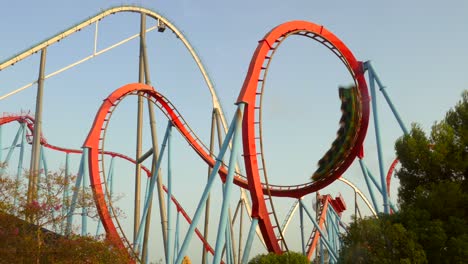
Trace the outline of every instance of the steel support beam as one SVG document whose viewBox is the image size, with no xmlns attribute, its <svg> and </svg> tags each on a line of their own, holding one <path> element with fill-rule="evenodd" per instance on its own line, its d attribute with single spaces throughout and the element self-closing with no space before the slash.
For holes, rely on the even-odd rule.
<svg viewBox="0 0 468 264">
<path fill-rule="evenodd" d="M 379 89 L 382 93 L 392 112 L 397 120 L 398 123 L 400 127 L 405 135 L 408 135 L 409 133 L 397 110 L 391 100 L 387 92 L 386 93 L 386 88 L 382 83 L 371 63 L 370 61 L 366 61 L 364 64 L 365 69 L 369 71 L 379 87 Z"/>
<path fill-rule="evenodd" d="M 216 163 L 214 164 L 213 169 L 199 202 L 197 208 L 182 245 L 177 258 L 176 263 L 180 263 L 184 256 L 190 242 L 203 210 L 206 203 L 206 200 L 216 177 L 222 164 L 222 160 L 228 148 L 230 140 L 233 137 L 234 131 L 238 128 L 236 127 L 237 123 L 237 115 L 232 121 L 223 143 L 216 159 Z M 230 164 L 230 168 L 232 168 L 234 164 Z"/>
<path fill-rule="evenodd" d="M 380 212 L 376 200 L 372 187 L 369 182 L 369 179 L 368 172 L 364 164 L 362 159 L 359 159 L 359 162 L 361 169 L 362 172 L 368 188 L 371 198 L 374 208 L 377 214 L 378 213 Z"/>
<path fill-rule="evenodd" d="M 249 257 L 252 244 L 253 240 L 258 224 L 258 218 L 252 218 L 251 224 L 248 235 L 242 258 L 242 264 L 247 264 L 248 262 Z"/>
<path fill-rule="evenodd" d="M 210 155 L 214 155 L 214 148 L 215 128 L 215 124 L 217 116 L 217 112 L 214 108 L 212 112 L 211 128 L 210 139 L 210 143 L 209 147 Z M 210 195 L 208 195 L 206 203 L 205 214 L 204 228 L 203 235 L 206 241 L 207 239 L 208 241 L 209 230 L 209 226 L 208 228 L 209 222 L 210 200 Z M 202 261 L 201 263 L 205 264 L 207 259 L 206 258 L 207 252 L 206 248 L 202 245 Z M 211 173 L 212 169 L 209 165 L 208 168 L 208 176 L 207 174 L 208 179 L 206 180 L 209 180 L 209 176 Z"/>
<path fill-rule="evenodd" d="M 149 207 L 151 199 L 152 201 L 154 189 L 157 179 L 156 174 L 159 170 L 161 166 L 162 160 L 163 155 L 160 155 L 157 160 L 156 167 L 152 176 L 151 177 L 149 191 L 147 197 L 145 197 L 145 201 L 144 205 L 143 212 L 141 219 L 141 223 L 146 222 L 147 216 L 149 212 Z M 172 125 L 171 121 L 168 121 L 168 125 L 166 131 L 162 144 L 161 152 L 163 153 L 166 147 L 169 135 L 170 128 Z M 135 247 L 139 252 L 139 242 L 142 237 L 143 233 L 143 229 L 141 225 L 140 224 L 135 241 Z"/>
<path fill-rule="evenodd" d="M 43 97 L 44 78 L 47 52 L 47 48 L 43 48 L 41 52 L 37 94 L 36 98 L 35 121 L 33 135 L 33 139 L 31 157 L 30 169 L 29 171 L 30 175 L 28 184 L 27 203 L 30 203 L 37 198 L 38 175 L 39 171 L 38 170 L 40 162 L 40 148 L 42 129 L 42 119 Z"/>
<path fill-rule="evenodd" d="M 166 257 L 166 263 L 170 263 L 172 256 L 173 243 L 172 226 L 173 225 L 172 220 L 172 203 L 171 199 L 172 195 L 172 143 L 172 126 L 169 126 L 167 153 L 167 160 L 168 164 L 167 179 L 167 216 L 168 223 L 167 226 L 167 239 L 166 252 L 167 250 Z"/>
<path fill-rule="evenodd" d="M 223 199 L 217 236 L 216 242 L 215 253 L 213 263 L 219 263 L 221 260 L 221 252 L 222 247 L 225 242 L 225 234 L 224 230 L 226 229 L 228 214 L 229 203 L 232 190 L 234 173 L 235 171 L 235 165 L 237 162 L 237 156 L 240 145 L 242 118 L 243 117 L 244 103 L 240 103 L 233 121 L 235 125 L 232 143 L 232 148 L 229 159 L 229 167 L 228 172 L 224 186 L 224 190 Z M 224 139 L 229 141 L 229 138 Z"/>
<path fill-rule="evenodd" d="M 316 221 L 312 216 L 309 211 L 305 206 L 302 201 L 300 201 L 300 205 L 301 205 L 308 216 L 320 234 L 322 240 L 325 244 L 329 251 L 329 254 L 336 260 L 338 259 L 336 253 L 336 251 L 335 253 L 332 246 L 329 242 L 324 236 L 324 235 L 319 225 Z"/>
<path fill-rule="evenodd" d="M 377 103 L 377 96 L 375 86 L 375 80 L 372 69 L 371 71 L 368 71 L 369 79 L 369 83 L 371 95 L 372 111 L 374 122 L 375 133 L 377 146 L 378 155 L 379 169 L 381 181 L 382 189 L 383 203 L 384 213 L 389 215 L 390 209 L 389 211 L 388 197 L 386 191 L 386 184 L 384 171 L 383 158 L 383 154 L 380 131 L 379 119 Z"/>
<path fill-rule="evenodd" d="M 134 208 L 134 220 L 133 235 L 134 243 L 136 243 L 136 238 L 140 223 L 139 224 L 140 216 L 141 192 L 141 164 L 136 162 L 135 167 L 135 175 Z M 138 96 L 137 109 L 137 129 L 136 133 L 137 137 L 136 142 L 136 156 L 135 160 L 139 160 L 142 153 L 143 121 L 143 97 L 139 92 Z M 139 77 L 138 79 L 139 83 L 144 83 L 144 58 L 143 45 L 144 41 L 146 24 L 145 15 L 141 13 L 140 32 L 140 40 L 139 63 Z"/>
</svg>

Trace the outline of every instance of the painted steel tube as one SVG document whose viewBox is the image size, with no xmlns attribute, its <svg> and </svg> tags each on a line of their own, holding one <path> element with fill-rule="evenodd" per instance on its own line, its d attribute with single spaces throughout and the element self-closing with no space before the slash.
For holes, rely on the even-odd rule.
<svg viewBox="0 0 468 264">
<path fill-rule="evenodd" d="M 246 107 L 243 122 L 243 137 L 244 159 L 249 187 L 252 199 L 252 216 L 259 219 L 259 225 L 269 251 L 281 254 L 281 250 L 275 235 L 264 198 L 265 193 L 258 167 L 259 162 L 258 153 L 263 154 L 258 148 L 255 140 L 256 134 L 255 125 L 257 121 L 255 113 L 258 104 L 257 89 L 261 72 L 265 69 L 263 65 L 267 59 L 271 59 L 269 52 L 278 47 L 273 45 L 293 32 L 300 32 L 311 33 L 323 39 L 322 43 L 328 43 L 335 54 L 340 54 L 342 60 L 352 76 L 358 88 L 361 107 L 361 118 L 358 127 L 355 144 L 345 151 L 349 153 L 345 159 L 332 174 L 323 180 L 304 185 L 296 189 L 284 192 L 285 196 L 301 197 L 306 194 L 316 191 L 330 184 L 343 174 L 362 150 L 362 146 L 367 130 L 369 118 L 369 94 L 365 80 L 362 63 L 357 61 L 351 52 L 340 39 L 322 26 L 305 21 L 290 21 L 278 26 L 265 35 L 258 45 L 251 60 L 248 71 L 236 103 L 246 103 Z M 272 196 L 282 196 L 274 192 L 274 188 L 270 188 Z"/>
</svg>

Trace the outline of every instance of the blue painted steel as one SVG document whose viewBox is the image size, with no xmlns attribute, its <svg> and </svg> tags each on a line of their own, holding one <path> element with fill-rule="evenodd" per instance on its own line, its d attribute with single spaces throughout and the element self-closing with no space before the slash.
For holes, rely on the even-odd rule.
<svg viewBox="0 0 468 264">
<path fill-rule="evenodd" d="M 21 123 L 22 131 L 21 140 L 20 151 L 19 160 L 17 169 L 16 182 L 19 183 L 23 170 L 23 166 L 24 154 L 26 142 L 26 130 L 24 122 L 22 125 Z M 14 205 L 16 209 L 18 205 L 17 197 L 15 194 L 14 201 Z M 16 191 L 18 191 L 19 184 L 16 184 Z"/>
<path fill-rule="evenodd" d="M 301 206 L 299 208 L 300 222 L 301 238 L 302 254 L 304 255 L 306 254 L 305 250 L 305 246 L 304 229 L 303 211 L 303 210 Z"/>
<path fill-rule="evenodd" d="M 109 170 L 107 182 L 107 186 L 109 186 L 109 200 L 112 200 L 113 196 L 114 184 L 114 179 L 113 181 L 114 175 L 114 167 L 115 169 L 114 162 L 114 157 L 112 157 L 111 160 L 109 168 Z"/>
<path fill-rule="evenodd" d="M 5 159 L 3 162 L 3 164 L 8 165 L 10 159 L 13 152 L 13 151 L 17 145 L 21 134 L 22 134 L 23 126 L 20 126 L 10 147 L 9 146 L 9 150 Z M 0 173 L 4 173 L 6 165 L 5 167 L 0 168 Z"/>
<path fill-rule="evenodd" d="M 168 144 L 167 149 L 168 147 L 167 154 L 168 169 L 167 176 L 168 178 L 167 189 L 168 187 L 167 196 L 167 243 L 166 248 L 167 252 L 166 257 L 166 263 L 169 264 L 172 257 L 173 252 L 172 251 L 173 247 L 172 224 L 172 204 L 171 200 L 172 194 L 172 126 L 171 122 L 168 128 Z"/>
<path fill-rule="evenodd" d="M 83 165 L 83 182 L 82 187 L 83 197 L 84 199 L 85 195 L 88 185 L 89 170 L 88 161 L 88 150 L 89 149 L 85 148 L 83 150 L 83 154 L 85 157 Z M 86 206 L 82 206 L 82 213 L 81 218 L 82 222 L 81 231 L 81 235 L 83 236 L 87 235 L 87 208 Z M 85 204 L 84 202 L 83 205 Z"/>
<path fill-rule="evenodd" d="M 339 250 L 338 244 L 339 246 L 338 238 L 338 234 L 339 234 L 336 227 L 336 223 L 334 217 L 332 217 L 329 215 L 331 224 L 329 228 L 331 229 L 331 235 L 332 233 L 331 239 L 333 242 L 334 249 L 337 253 Z"/>
<path fill-rule="evenodd" d="M 375 131 L 376 140 L 378 153 L 378 157 L 380 177 L 382 189 L 383 202 L 384 212 L 385 214 L 389 214 L 388 196 L 387 195 L 385 186 L 386 186 L 385 176 L 384 171 L 382 143 L 381 142 L 379 123 L 377 103 L 377 97 L 375 87 L 375 79 L 372 71 L 368 71 L 370 87 L 371 94 L 371 98 L 373 114 Z"/>
<path fill-rule="evenodd" d="M 177 212 L 176 221 L 175 237 L 174 248 L 174 252 L 178 252 L 179 250 L 179 241 L 180 223 L 180 212 Z M 176 254 L 174 254 L 172 260 L 174 264 L 176 259 Z M 147 261 L 146 263 L 148 263 Z"/>
<path fill-rule="evenodd" d="M 67 223 L 65 233 L 68 237 L 69 234 L 70 236 L 72 223 L 73 221 L 73 217 L 76 206 L 78 195 L 81 185 L 83 176 L 84 162 L 84 160 L 88 157 L 85 157 L 84 152 L 82 154 L 79 168 L 73 194 L 72 199 L 68 213 L 67 218 Z"/>
<path fill-rule="evenodd" d="M 326 222 L 325 229 L 327 234 L 327 238 L 330 245 L 333 250 L 335 250 L 335 247 L 333 237 L 333 229 L 331 227 L 332 225 L 330 217 L 329 219 L 327 212 L 326 214 Z"/>
<path fill-rule="evenodd" d="M 256 229 L 258 225 L 258 218 L 252 218 L 250 227 L 247 239 L 243 253 L 242 260 L 241 264 L 247 264 L 249 259 L 250 252 L 252 244 Z"/>
<path fill-rule="evenodd" d="M 48 187 L 49 183 L 49 175 L 48 164 L 46 159 L 44 147 L 41 144 L 40 149 L 40 161 L 42 161 L 42 163 L 40 163 L 40 172 L 42 168 L 43 169 L 43 173 L 45 177 L 46 184 Z M 49 196 L 52 195 L 51 190 L 50 188 L 47 188 L 47 192 Z M 39 186 L 37 187 L 39 188 Z M 39 189 L 38 190 L 39 193 Z"/>
<path fill-rule="evenodd" d="M 328 236 L 328 240 L 333 249 L 336 250 L 336 247 L 334 239 L 334 232 L 333 225 L 334 225 L 333 221 L 329 216 L 328 211 L 327 209 L 326 216 L 326 221 L 327 223 L 326 228 Z"/>
<path fill-rule="evenodd" d="M 147 178 L 146 182 L 145 191 L 144 199 L 147 199 L 149 192 L 150 183 L 151 177 L 147 177 L 146 180 Z M 141 245 L 143 242 L 143 236 L 140 236 L 140 238 L 138 242 L 138 245 Z M 146 219 L 144 222 L 146 223 Z M 141 254 L 144 252 L 140 252 Z M 145 257 L 148 257 L 148 253 L 147 256 Z M 148 247 L 147 244 L 146 247 Z"/>
<path fill-rule="evenodd" d="M 305 206 L 301 199 L 300 201 L 300 204 L 303 208 L 306 213 L 320 234 L 322 239 L 329 251 L 329 253 L 335 260 L 339 259 L 337 257 L 337 255 L 333 248 L 329 242 L 324 236 L 324 234 L 320 228 L 320 227 L 314 218 L 309 211 Z"/>
<path fill-rule="evenodd" d="M 114 157 L 112 157 L 110 162 L 109 169 L 106 181 L 106 192 L 108 192 L 108 196 L 107 194 L 104 198 L 108 200 L 108 201 L 112 201 L 113 189 L 113 182 L 112 180 L 114 172 Z M 97 239 L 98 237 L 102 223 L 99 219 L 98 224 L 96 229 L 96 233 L 95 235 Z"/>
<path fill-rule="evenodd" d="M 157 181 L 157 175 L 161 165 L 165 150 L 167 144 L 170 131 L 170 128 L 172 125 L 171 121 L 168 121 L 168 123 L 165 134 L 162 144 L 160 154 L 157 161 L 155 169 L 152 173 L 150 182 L 149 193 L 145 200 L 143 212 L 137 234 L 134 240 L 134 249 L 139 253 L 139 241 L 141 241 L 146 220 L 149 208 L 150 201 L 152 201 L 153 193 L 156 181 Z"/>
<path fill-rule="evenodd" d="M 339 230 L 338 226 L 339 220 L 337 222 L 337 219 L 339 219 L 336 214 L 334 211 L 333 207 L 329 207 L 327 211 L 328 216 L 331 220 L 333 228 L 334 231 L 337 236 L 339 234 Z M 334 212 L 335 214 L 333 214 Z"/>
<path fill-rule="evenodd" d="M 52 192 L 50 184 L 49 174 L 48 165 L 45 153 L 45 149 L 41 144 L 40 149 L 40 153 L 39 162 L 40 160 L 39 166 L 41 172 L 42 169 L 45 177 L 46 186 L 47 190 L 47 194 L 50 198 L 53 195 Z M 52 219 L 54 232 L 58 234 L 56 219 L 56 214 L 54 209 L 51 209 Z M 38 187 L 38 194 L 40 190 L 40 188 L 39 190 L 40 184 Z M 40 178 L 37 180 L 40 181 Z"/>
<path fill-rule="evenodd" d="M 112 156 L 109 168 L 108 178 L 107 181 L 107 188 L 109 188 L 109 195 L 108 199 L 111 203 L 112 202 L 114 189 L 114 179 L 113 179 L 115 175 L 114 169 L 115 167 L 114 162 L 115 158 L 113 157 Z M 110 211 L 110 207 L 109 205 L 109 209 Z M 148 263 L 147 261 L 146 263 Z"/>
<path fill-rule="evenodd" d="M 321 236 L 319 242 L 320 242 L 319 246 L 320 244 L 320 258 L 321 264 L 324 264 L 324 256 L 323 243 L 322 238 Z"/>
<path fill-rule="evenodd" d="M 236 129 L 236 115 L 231 123 L 218 155 L 216 158 L 216 162 L 214 165 L 205 187 L 204 191 L 197 206 L 191 225 L 190 225 L 183 242 L 177 258 L 176 263 L 180 263 L 182 260 L 187 249 L 199 220 L 204 208 L 209 194 L 214 181 L 223 162 L 223 158 L 228 148 L 231 139 Z"/>
<path fill-rule="evenodd" d="M 226 227 L 225 233 L 226 241 L 225 245 L 226 251 L 226 264 L 233 264 L 234 262 L 232 252 L 232 243 L 230 233 L 230 228 L 228 224 Z"/>
<path fill-rule="evenodd" d="M 377 204 L 374 193 L 372 187 L 369 182 L 367 171 L 364 164 L 362 159 L 359 159 L 359 163 L 367 186 L 370 194 L 371 195 L 371 199 L 374 206 L 375 211 L 378 213 L 379 213 L 379 208 L 377 205 Z"/>
<path fill-rule="evenodd" d="M 331 214 L 331 210 L 327 210 L 327 218 L 331 219 L 330 220 L 330 226 L 327 227 L 330 229 L 331 229 L 331 237 L 328 238 L 331 239 L 334 248 L 337 252 L 339 251 L 340 239 L 340 235 L 338 225 L 338 219 L 335 214 L 334 216 L 332 212 Z M 330 207 L 329 209 L 330 209 L 334 210 Z"/>
<path fill-rule="evenodd" d="M 245 103 L 240 103 L 236 112 L 233 122 L 235 122 L 234 132 L 232 144 L 231 154 L 229 158 L 229 164 L 228 173 L 226 177 L 222 206 L 221 211 L 216 242 L 215 253 L 213 263 L 220 263 L 221 259 L 221 253 L 225 238 L 225 233 L 222 231 L 226 229 L 228 218 L 228 211 L 231 193 L 232 193 L 233 180 L 235 169 L 235 165 L 237 161 L 238 155 L 237 155 L 240 148 L 241 129 L 241 125 Z"/>
<path fill-rule="evenodd" d="M 366 69 L 370 72 L 372 72 L 372 76 L 373 78 L 376 82 L 379 87 L 379 89 L 382 93 L 388 104 L 391 109 L 391 110 L 400 126 L 400 127 L 405 135 L 409 134 L 407 129 L 398 112 L 391 100 L 386 91 L 386 88 L 382 83 L 371 63 L 370 61 L 366 61 L 364 64 L 365 69 Z"/>
<path fill-rule="evenodd" d="M 383 194 L 381 188 L 377 182 L 375 178 L 367 166 L 364 165 L 369 176 L 372 181 L 377 189 L 380 193 L 382 196 Z M 397 212 L 398 211 L 391 201 L 389 199 L 389 204 L 391 209 L 395 212 Z M 387 188 L 385 187 L 384 187 L 385 189 Z"/>
<path fill-rule="evenodd" d="M 150 182 L 151 178 L 149 177 L 147 177 L 145 188 L 145 193 L 144 197 L 146 197 L 143 199 L 147 199 L 145 198 L 148 197 L 149 193 Z"/>
<path fill-rule="evenodd" d="M 334 215 L 336 220 L 343 229 L 344 231 L 348 233 L 348 229 L 347 231 L 345 223 L 341 220 L 341 218 L 336 212 L 333 208 L 334 207 L 329 207 L 329 212 L 330 212 Z"/>
<path fill-rule="evenodd" d="M 39 168 L 38 179 L 37 194 L 38 200 L 40 196 L 39 195 L 42 190 L 40 188 L 41 179 L 40 177 L 42 173 L 46 171 L 46 169 L 44 169 L 44 163 L 40 161 L 42 161 L 43 154 L 42 156 L 42 148 L 40 148 L 39 151 Z M 48 179 L 47 177 L 46 179 Z"/>
</svg>

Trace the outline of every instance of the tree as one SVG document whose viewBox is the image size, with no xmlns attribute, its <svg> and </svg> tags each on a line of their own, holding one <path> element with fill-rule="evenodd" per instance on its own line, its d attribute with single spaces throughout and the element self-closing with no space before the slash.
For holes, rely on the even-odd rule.
<svg viewBox="0 0 468 264">
<path fill-rule="evenodd" d="M 449 110 L 443 120 L 434 124 L 428 137 L 418 125 L 413 125 L 411 132 L 397 140 L 395 147 L 401 166 L 396 175 L 400 181 L 398 197 L 401 210 L 391 216 L 381 216 L 377 219 L 356 220 L 350 227 L 349 234 L 344 237 L 344 245 L 340 253 L 340 260 L 345 263 L 364 261 L 362 263 L 389 263 L 393 261 L 404 263 L 423 263 L 426 259 L 431 263 L 465 263 L 468 258 L 468 184 L 467 180 L 468 172 L 468 91 L 464 91 L 461 99 L 454 108 Z"/>
<path fill-rule="evenodd" d="M 406 230 L 404 226 L 399 223 L 394 223 L 389 215 L 380 215 L 379 218 L 368 218 L 357 220 L 351 224 L 348 230 L 348 234 L 344 237 L 342 250 L 340 251 L 339 262 L 343 263 L 427 263 L 425 253 L 420 245 L 414 239 L 414 235 Z"/>
<path fill-rule="evenodd" d="M 421 244 L 425 251 L 428 259 L 435 263 L 462 263 L 468 259 L 468 124 L 468 91 L 464 91 L 461 99 L 454 108 L 449 110 L 442 121 L 435 123 L 429 137 L 417 126 L 413 127 L 410 135 L 400 138 L 396 144 L 396 151 L 401 163 L 401 168 L 396 174 L 400 181 L 399 196 L 399 201 L 401 209 L 397 221 L 401 223 L 415 234 L 416 241 Z"/>
<path fill-rule="evenodd" d="M 396 174 L 400 181 L 399 196 L 400 204 L 408 204 L 412 202 L 416 193 L 416 189 L 420 186 L 425 189 L 431 189 L 431 184 L 443 181 L 460 183 L 464 192 L 468 192 L 468 91 L 464 91 L 462 95 L 462 100 L 452 109 L 447 112 L 445 119 L 435 124 L 429 137 L 428 138 L 419 126 L 414 125 L 410 134 L 399 139 L 396 143 L 395 148 L 402 167 Z"/>
<path fill-rule="evenodd" d="M 39 187 L 40 191 L 37 200 L 28 203 L 26 198 L 27 178 L 14 180 L 6 175 L 0 173 L 0 263 L 124 263 L 128 263 L 130 259 L 127 251 L 118 249 L 102 238 L 97 239 L 85 236 L 79 236 L 72 234 L 68 236 L 62 235 L 64 227 L 63 223 L 69 212 L 62 207 L 69 205 L 69 196 L 63 199 L 64 191 L 68 186 L 68 181 L 62 172 L 48 174 L 43 180 L 39 181 Z M 86 207 L 89 216 L 97 217 L 93 199 L 90 191 L 86 191 L 79 194 L 77 208 Z M 25 216 L 32 221 L 27 223 Z"/>
<path fill-rule="evenodd" d="M 251 264 L 281 264 L 285 263 L 290 264 L 305 264 L 309 263 L 307 257 L 299 253 L 295 252 L 286 252 L 286 253 L 279 255 L 277 255 L 273 253 L 265 254 L 261 254 L 256 256 L 247 263 Z"/>
</svg>

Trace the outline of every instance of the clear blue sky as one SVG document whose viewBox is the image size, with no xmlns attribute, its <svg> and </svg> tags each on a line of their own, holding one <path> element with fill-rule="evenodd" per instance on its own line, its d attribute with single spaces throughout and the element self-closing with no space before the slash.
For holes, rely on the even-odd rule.
<svg viewBox="0 0 468 264">
<path fill-rule="evenodd" d="M 468 88 L 468 15 L 468 2 L 463 0 L 449 1 L 285 1 L 91 1 L 15 1 L 4 3 L 0 11 L 0 61 L 5 59 L 108 7 L 123 4 L 138 4 L 163 14 L 181 30 L 196 49 L 214 83 L 228 119 L 233 116 L 235 102 L 257 42 L 271 29 L 280 23 L 291 20 L 306 20 L 323 25 L 340 38 L 360 61 L 371 60 L 406 124 L 417 122 L 426 130 L 459 100 L 462 91 Z M 307 181 L 317 161 L 331 144 L 338 126 L 339 108 L 336 86 L 351 82 L 344 69 L 324 46 L 299 38 L 293 38 L 284 43 L 273 63 L 265 97 L 265 136 L 269 172 L 275 183 L 299 183 Z M 137 64 L 138 44 L 133 42 L 45 82 L 44 133 L 50 143 L 79 149 L 87 133 L 101 101 L 113 90 L 124 84 L 137 81 L 138 71 Z M 179 41 L 170 33 L 159 34 L 152 32 L 147 38 L 153 84 L 170 98 L 206 143 L 209 136 L 209 97 L 203 81 L 192 60 Z M 93 26 L 49 49 L 48 73 L 90 54 L 93 46 Z M 137 32 L 139 28 L 138 15 L 119 15 L 102 21 L 99 47 L 103 48 Z M 39 56 L 35 56 L 0 73 L 0 96 L 37 78 L 37 63 Z M 128 144 L 127 135 L 135 132 L 129 112 L 133 104 L 123 105 L 113 132 L 116 138 L 109 138 L 110 149 L 134 155 L 134 144 Z M 393 143 L 401 133 L 380 96 L 385 162 L 387 167 L 394 156 Z M 0 112 L 34 111 L 34 93 L 32 88 L 0 102 Z M 378 176 L 373 129 L 370 125 L 366 149 L 368 164 Z M 358 167 L 353 167 L 346 176 L 362 185 Z M 181 182 L 179 196 L 189 199 L 185 193 L 192 191 Z M 204 171 L 203 165 L 193 156 L 188 163 Z M 193 173 L 196 169 L 180 168 L 182 174 Z M 330 192 L 342 191 L 343 186 L 338 186 Z"/>
</svg>

